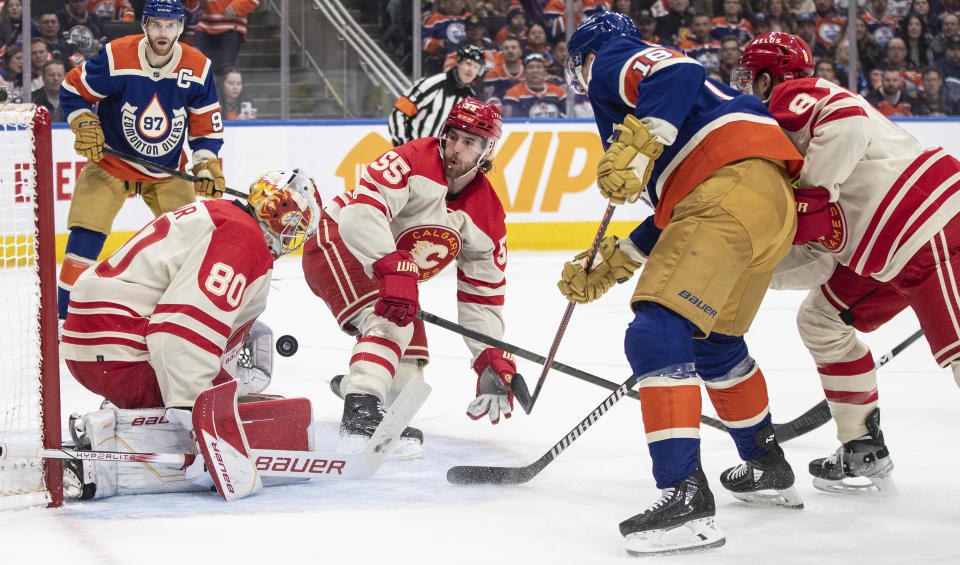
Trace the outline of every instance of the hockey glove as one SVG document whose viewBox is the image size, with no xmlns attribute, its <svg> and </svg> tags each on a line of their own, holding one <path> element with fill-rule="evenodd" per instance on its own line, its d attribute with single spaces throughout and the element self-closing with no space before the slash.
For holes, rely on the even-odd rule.
<svg viewBox="0 0 960 565">
<path fill-rule="evenodd" d="M 514 396 L 509 383 L 516 372 L 516 367 L 512 355 L 496 348 L 486 348 L 477 358 L 474 363 L 474 369 L 478 376 L 476 392 L 476 398 L 468 405 L 467 416 L 474 420 L 478 420 L 487 414 L 492 424 L 497 424 L 502 414 L 504 418 L 510 418 L 512 413 Z"/>
<path fill-rule="evenodd" d="M 194 176 L 199 177 L 198 181 L 194 182 L 194 188 L 197 195 L 209 198 L 220 198 L 223 194 L 225 187 L 225 179 L 218 160 L 211 152 L 202 150 L 195 153 L 194 158 L 195 163 L 192 168 L 192 172 Z"/>
<path fill-rule="evenodd" d="M 567 262 L 564 266 L 558 287 L 563 295 L 570 301 L 576 303 L 588 303 L 600 297 L 617 283 L 627 281 L 645 261 L 646 257 L 633 243 L 630 239 L 617 240 L 616 236 L 608 236 L 602 240 L 591 269 L 587 272 L 585 264 L 590 250 L 578 254 L 573 261 Z"/>
<path fill-rule="evenodd" d="M 620 205 L 637 200 L 650 178 L 654 162 L 663 152 L 663 144 L 653 139 L 646 127 L 637 117 L 631 114 L 627 116 L 622 124 L 614 125 L 613 142 L 608 148 L 598 164 L 597 183 L 602 194 L 614 204 Z"/>
<path fill-rule="evenodd" d="M 402 327 L 412 322 L 419 308 L 417 283 L 419 279 L 419 268 L 408 251 L 395 251 L 374 262 L 373 269 L 375 277 L 379 284 L 379 296 L 374 308 L 374 313 Z"/>
<path fill-rule="evenodd" d="M 76 153 L 92 162 L 98 162 L 103 158 L 104 136 L 99 117 L 94 113 L 87 111 L 82 113 L 70 123 L 71 130 L 75 133 L 75 141 L 74 148 Z"/>
<path fill-rule="evenodd" d="M 795 188 L 794 192 L 797 208 L 797 217 L 798 221 L 797 230 L 793 240 L 793 245 L 800 245 L 826 237 L 831 233 L 832 229 L 831 215 L 829 205 L 830 192 L 826 189 L 818 187 Z"/>
</svg>

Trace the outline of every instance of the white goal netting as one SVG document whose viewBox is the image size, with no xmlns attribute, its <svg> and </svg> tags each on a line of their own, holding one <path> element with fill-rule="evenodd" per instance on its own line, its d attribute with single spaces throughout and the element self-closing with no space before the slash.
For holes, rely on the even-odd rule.
<svg viewBox="0 0 960 565">
<path fill-rule="evenodd" d="M 41 375 L 41 332 L 39 314 L 41 302 L 41 281 L 37 248 L 38 235 L 37 174 L 38 169 L 35 151 L 35 106 L 27 104 L 0 104 L 0 229 L 2 233 L 2 249 L 0 271 L 0 443 L 21 446 L 42 447 L 43 393 Z M 0 509 L 49 503 L 42 462 L 37 459 L 0 459 Z M 54 295 L 43 300 L 56 300 Z"/>
</svg>

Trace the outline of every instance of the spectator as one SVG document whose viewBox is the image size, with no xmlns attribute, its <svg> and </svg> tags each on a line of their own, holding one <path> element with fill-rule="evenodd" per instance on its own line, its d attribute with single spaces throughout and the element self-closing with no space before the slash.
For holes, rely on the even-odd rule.
<svg viewBox="0 0 960 565">
<path fill-rule="evenodd" d="M 856 18 L 854 22 L 856 29 L 857 47 L 859 59 L 864 67 L 865 72 L 869 73 L 872 69 L 877 69 L 883 64 L 885 57 L 886 47 L 880 46 L 872 35 L 868 33 L 867 23 L 861 18 Z M 848 38 L 847 22 L 840 27 L 839 37 Z M 879 78 L 876 84 L 879 85 Z"/>
<path fill-rule="evenodd" d="M 693 14 L 689 9 L 690 5 L 688 0 L 670 0 L 669 5 L 669 11 L 664 15 L 657 18 L 656 29 L 655 33 L 661 40 L 667 44 L 676 46 L 690 35 L 690 29 L 692 25 Z"/>
<path fill-rule="evenodd" d="M 515 37 L 507 37 L 500 46 L 502 61 L 484 76 L 484 97 L 487 102 L 497 107 L 502 112 L 502 100 L 507 90 L 523 81 L 524 77 L 523 66 L 523 50 L 519 39 Z"/>
<path fill-rule="evenodd" d="M 554 41 L 559 38 L 566 37 L 566 0 L 548 0 L 543 9 L 542 21 L 549 40 Z M 610 3 L 593 0 L 580 0 L 574 2 L 574 27 L 578 26 L 581 20 L 595 12 L 609 10 Z M 532 15 L 528 9 L 528 15 Z M 537 16 L 531 16 L 534 20 Z"/>
<path fill-rule="evenodd" d="M 529 24 L 525 45 L 526 54 L 538 54 L 542 55 L 548 64 L 552 64 L 553 58 L 547 45 L 547 35 L 544 26 L 536 22 Z"/>
<path fill-rule="evenodd" d="M 60 33 L 60 22 L 55 12 L 41 13 L 37 20 L 38 30 L 38 35 L 45 43 L 48 51 L 54 60 L 60 60 L 64 65 L 66 70 L 83 64 L 86 59 L 77 46 L 66 41 Z"/>
<path fill-rule="evenodd" d="M 88 11 L 88 0 L 65 0 L 65 9 L 57 13 L 61 36 L 77 47 L 85 58 L 89 59 L 97 54 L 105 38 L 100 17 Z"/>
<path fill-rule="evenodd" d="M 548 66 L 547 71 L 550 76 L 548 79 L 549 81 L 551 76 L 557 78 L 556 83 L 565 88 L 565 70 L 564 66 L 567 55 L 568 55 L 567 42 L 565 38 L 560 38 L 553 43 L 551 47 L 551 53 L 554 59 L 553 64 Z"/>
<path fill-rule="evenodd" d="M 817 16 L 815 12 L 803 12 L 796 15 L 797 29 L 795 34 L 803 39 L 812 50 L 815 59 L 830 55 L 831 49 L 817 39 Z"/>
<path fill-rule="evenodd" d="M 445 56 L 455 45 L 465 41 L 466 36 L 464 23 L 471 14 L 464 9 L 464 0 L 438 0 L 439 10 L 430 16 L 424 24 L 422 33 L 424 50 L 427 54 L 435 56 Z"/>
<path fill-rule="evenodd" d="M 849 80 L 850 58 L 849 42 L 846 37 L 841 37 L 834 45 L 834 59 L 836 63 L 837 71 L 837 75 L 841 85 L 845 88 L 849 88 Z M 866 79 L 869 68 L 865 71 L 862 63 L 857 62 L 857 76 L 855 82 L 856 86 L 854 89 L 859 95 L 866 96 L 871 90 L 871 83 Z"/>
<path fill-rule="evenodd" d="M 226 120 L 251 120 L 256 119 L 257 111 L 250 98 L 243 95 L 243 84 L 241 72 L 237 68 L 227 67 L 222 70 L 222 81 L 218 89 L 223 115 Z"/>
<path fill-rule="evenodd" d="M 0 3 L 0 55 L 3 54 L 5 46 L 11 45 L 19 41 L 22 31 L 22 16 L 23 12 L 21 0 L 6 0 L 6 3 Z M 31 27 L 33 35 L 37 33 L 35 22 Z"/>
<path fill-rule="evenodd" d="M 887 14 L 888 0 L 869 0 L 867 10 L 861 17 L 865 23 L 867 31 L 876 41 L 880 45 L 885 47 L 898 30 L 897 20 Z"/>
<path fill-rule="evenodd" d="M 527 32 L 527 25 L 526 16 L 522 8 L 517 4 L 512 3 L 507 15 L 508 19 L 508 25 L 500 29 L 495 38 L 495 42 L 498 46 L 502 46 L 503 41 L 508 38 L 515 38 L 521 41 L 525 40 Z"/>
<path fill-rule="evenodd" d="M 949 98 L 952 103 L 958 103 L 960 100 L 960 34 L 950 37 L 946 44 L 946 48 L 944 58 L 936 62 L 936 65 L 941 71 L 943 79 Z"/>
<path fill-rule="evenodd" d="M 845 88 L 847 86 L 840 83 L 834 61 L 829 58 L 823 58 L 815 64 L 814 76 L 831 82 Z"/>
<path fill-rule="evenodd" d="M 940 69 L 934 66 L 926 66 L 921 71 L 923 78 L 923 89 L 917 98 L 917 104 L 912 113 L 916 116 L 952 116 L 958 114 L 958 105 L 950 101 Z"/>
<path fill-rule="evenodd" d="M 932 28 L 938 33 L 942 30 L 942 26 L 945 15 L 950 14 L 956 14 L 960 17 L 960 0 L 935 0 L 931 5 L 931 10 Z"/>
<path fill-rule="evenodd" d="M 465 22 L 466 40 L 462 43 L 455 45 L 455 49 L 447 55 L 443 68 L 444 72 L 456 65 L 457 50 L 468 45 L 473 45 L 481 49 L 484 53 L 486 62 L 483 72 L 489 71 L 502 61 L 502 56 L 495 43 L 485 36 L 486 30 L 479 17 L 475 14 L 471 14 Z"/>
<path fill-rule="evenodd" d="M 721 45 L 719 41 L 710 36 L 711 20 L 709 14 L 694 14 L 691 26 L 691 36 L 686 40 L 680 43 L 679 48 L 686 52 L 688 56 L 698 61 L 708 72 L 717 70 L 720 66 L 719 52 Z"/>
<path fill-rule="evenodd" d="M 772 27 L 769 15 L 764 12 L 754 12 L 751 17 L 751 25 L 753 32 L 756 36 L 772 31 Z"/>
<path fill-rule="evenodd" d="M 500 17 L 507 16 L 508 12 L 516 2 L 512 2 L 509 0 L 485 0 L 487 1 L 477 2 L 476 7 L 483 12 L 481 15 L 489 17 L 490 16 L 496 16 Z M 519 3 L 515 5 L 519 7 Z"/>
<path fill-rule="evenodd" d="M 902 38 L 898 37 L 894 37 L 890 41 L 887 46 L 886 56 L 883 69 L 894 69 L 900 71 L 904 81 L 905 94 L 911 97 L 915 97 L 917 92 L 922 86 L 922 77 L 915 67 L 906 59 L 907 51 L 906 44 Z M 874 88 L 877 89 L 881 87 L 882 83 L 882 76 L 885 71 L 875 69 L 871 73 Z"/>
<path fill-rule="evenodd" d="M 749 41 L 753 37 L 752 26 L 743 16 L 746 12 L 742 0 L 723 0 L 722 6 L 723 12 L 722 16 L 715 17 L 712 21 L 713 26 L 711 32 L 711 36 L 715 39 L 722 41 L 725 37 L 733 35 L 737 40 L 739 46 Z"/>
<path fill-rule="evenodd" d="M 50 114 L 52 122 L 65 122 L 66 118 L 59 99 L 61 84 L 65 76 L 65 68 L 63 63 L 58 60 L 49 60 L 44 63 L 41 68 L 42 86 L 32 92 L 32 102 L 36 104 L 45 106 Z"/>
<path fill-rule="evenodd" d="M 840 15 L 835 9 L 834 0 L 814 0 L 817 16 L 816 22 L 817 30 L 817 41 L 829 49 L 841 34 L 841 28 L 846 22 L 846 18 Z"/>
<path fill-rule="evenodd" d="M 6 95 L 5 101 L 17 103 L 23 101 L 22 92 L 23 83 L 22 79 L 23 57 L 22 49 L 17 45 L 9 45 L 5 50 L 2 57 L 2 66 L 0 66 L 0 90 L 5 91 Z"/>
<path fill-rule="evenodd" d="M 886 14 L 894 18 L 898 22 L 902 20 L 906 16 L 909 11 L 911 3 L 911 0 L 889 0 Z"/>
<path fill-rule="evenodd" d="M 44 41 L 38 37 L 34 37 L 31 41 L 30 59 L 31 63 L 31 71 L 38 76 L 32 85 L 34 90 L 42 87 L 42 79 L 39 75 L 41 70 L 46 62 L 52 59 Z"/>
<path fill-rule="evenodd" d="M 928 31 L 926 22 L 917 14 L 908 14 L 901 24 L 902 33 L 901 37 L 905 40 L 907 51 L 906 58 L 908 65 L 915 69 L 920 69 L 933 63 L 933 52 L 930 46 L 930 38 Z"/>
<path fill-rule="evenodd" d="M 651 11 L 646 9 L 642 9 L 636 13 L 635 22 L 643 40 L 649 43 L 661 44 L 670 38 L 665 38 L 661 39 L 656 33 L 657 23 Z"/>
<path fill-rule="evenodd" d="M 202 5 L 202 12 L 194 34 L 194 46 L 210 59 L 215 75 L 220 74 L 225 67 L 234 66 L 242 43 L 245 42 L 247 30 L 247 15 L 258 6 L 260 0 L 203 0 Z"/>
<path fill-rule="evenodd" d="M 786 0 L 770 0 L 768 6 L 768 12 L 770 19 L 771 30 L 786 33 L 794 34 L 796 30 L 796 25 L 793 14 L 788 8 L 786 4 Z"/>
<path fill-rule="evenodd" d="M 738 66 L 741 53 L 741 46 L 735 35 L 729 35 L 721 40 L 720 57 L 720 64 L 718 71 L 722 79 L 722 83 L 726 85 L 730 85 L 730 77 L 732 70 Z"/>
<path fill-rule="evenodd" d="M 891 68 L 882 71 L 882 82 L 879 89 L 870 93 L 866 98 L 868 102 L 874 106 L 883 114 L 888 117 L 897 116 L 911 116 L 912 107 L 917 105 L 916 100 L 904 93 L 904 80 L 899 69 Z"/>
<path fill-rule="evenodd" d="M 944 16 L 941 22 L 942 26 L 941 30 L 933 39 L 930 46 L 933 52 L 934 62 L 943 58 L 946 50 L 946 44 L 948 39 L 956 35 L 960 34 L 960 15 L 951 13 Z"/>
<path fill-rule="evenodd" d="M 100 17 L 102 21 L 112 21 L 135 22 L 135 12 L 129 0 L 91 0 L 88 10 Z"/>
<path fill-rule="evenodd" d="M 202 12 L 201 5 L 203 0 L 182 0 L 184 11 L 184 25 L 183 32 L 178 41 L 194 47 L 195 41 L 196 29 L 199 23 Z"/>
<path fill-rule="evenodd" d="M 927 39 L 931 39 L 936 25 L 934 17 L 931 12 L 931 8 L 929 0 L 913 0 L 908 11 L 907 16 L 912 15 L 917 15 L 925 25 L 925 29 L 929 30 L 931 36 Z M 903 24 L 903 17 L 899 21 Z"/>
<path fill-rule="evenodd" d="M 542 55 L 535 53 L 527 55 L 524 59 L 524 82 L 514 86 L 507 91 L 503 99 L 504 117 L 548 118 L 556 118 L 565 117 L 566 89 L 546 81 L 546 75 L 547 61 Z"/>
</svg>

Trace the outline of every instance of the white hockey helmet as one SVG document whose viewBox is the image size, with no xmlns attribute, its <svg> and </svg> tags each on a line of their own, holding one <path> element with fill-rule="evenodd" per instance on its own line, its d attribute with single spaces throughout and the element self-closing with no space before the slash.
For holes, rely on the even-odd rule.
<svg viewBox="0 0 960 565">
<path fill-rule="evenodd" d="M 320 198 L 314 180 L 299 169 L 285 170 L 271 170 L 264 174 L 250 186 L 248 201 L 253 208 L 255 216 L 263 232 L 267 243 L 276 258 L 297 250 L 318 228 L 320 216 Z"/>
</svg>

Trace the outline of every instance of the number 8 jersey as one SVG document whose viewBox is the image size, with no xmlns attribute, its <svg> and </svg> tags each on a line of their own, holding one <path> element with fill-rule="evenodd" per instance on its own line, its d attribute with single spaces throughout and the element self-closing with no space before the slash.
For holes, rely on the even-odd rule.
<svg viewBox="0 0 960 565">
<path fill-rule="evenodd" d="M 207 150 L 217 156 L 222 145 L 222 115 L 214 85 L 210 60 L 197 50 L 181 43 L 175 43 L 171 60 L 162 68 L 151 67 L 146 58 L 147 42 L 143 34 L 124 37 L 108 43 L 97 56 L 69 72 L 61 85 L 61 99 L 68 124 L 82 111 L 92 111 L 93 104 L 97 104 L 106 146 L 126 154 L 143 157 L 168 168 L 182 170 L 187 159 L 182 146 L 188 140 L 192 151 Z M 106 154 L 98 165 L 120 180 L 148 182 L 169 176 Z"/>
<path fill-rule="evenodd" d="M 241 339 L 245 330 L 265 309 L 274 261 L 258 223 L 240 202 L 208 199 L 161 215 L 141 230 L 112 255 L 84 272 L 74 285 L 61 343 L 61 356 L 69 361 L 115 361 L 128 362 L 149 361 L 163 390 L 165 405 L 191 405 L 197 394 L 208 387 L 220 371 L 222 354 Z"/>
</svg>

